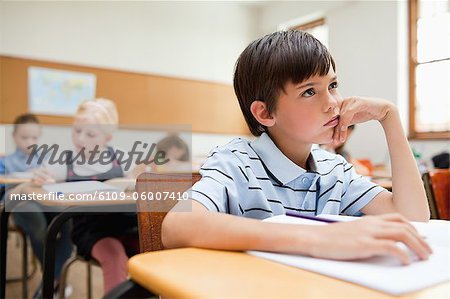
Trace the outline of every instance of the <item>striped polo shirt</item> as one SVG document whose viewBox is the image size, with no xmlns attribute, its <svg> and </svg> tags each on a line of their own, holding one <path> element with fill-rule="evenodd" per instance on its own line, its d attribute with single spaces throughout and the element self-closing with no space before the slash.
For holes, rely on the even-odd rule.
<svg viewBox="0 0 450 299">
<path fill-rule="evenodd" d="M 257 219 L 262 219 L 292 211 L 310 215 L 324 214 L 343 215 L 355 215 L 378 194 L 386 190 L 356 173 L 352 165 L 339 155 L 333 154 L 318 148 L 312 150 L 308 160 L 310 170 L 307 171 L 294 163 L 282 153 L 267 134 L 263 134 L 253 142 L 239 138 L 233 140 L 226 145 L 214 148 L 210 153 L 206 161 L 200 170 L 202 179 L 191 188 L 191 197 L 202 204 L 209 210 Z"/>
</svg>

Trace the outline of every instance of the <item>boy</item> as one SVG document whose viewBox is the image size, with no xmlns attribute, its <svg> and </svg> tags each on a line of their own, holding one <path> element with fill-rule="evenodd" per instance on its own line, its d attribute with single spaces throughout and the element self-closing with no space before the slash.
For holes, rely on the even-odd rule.
<svg viewBox="0 0 450 299">
<path fill-rule="evenodd" d="M 370 176 L 371 172 L 371 170 L 367 166 L 355 159 L 353 159 L 349 152 L 346 150 L 345 146 L 346 142 L 340 142 L 336 143 L 331 143 L 323 145 L 320 147 L 332 153 L 338 154 L 342 156 L 346 161 L 351 163 L 353 166 L 356 172 L 361 175 Z M 355 125 L 350 125 L 347 129 L 347 140 L 355 129 Z"/>
<path fill-rule="evenodd" d="M 40 155 L 34 155 L 30 161 L 28 161 L 32 151 L 31 145 L 37 144 L 38 140 L 41 135 L 41 127 L 36 116 L 32 114 L 23 114 L 16 118 L 13 125 L 13 139 L 17 147 L 16 151 L 0 160 L 0 173 L 3 174 L 36 170 L 41 166 L 38 162 Z M 42 266 L 43 264 L 43 258 L 45 235 L 48 225 L 56 215 L 53 213 L 45 213 L 41 205 L 37 202 L 25 202 L 17 206 L 13 214 L 15 225 L 21 229 L 30 239 L 33 251 Z M 60 237 L 57 241 L 55 276 L 59 278 L 62 267 L 65 261 L 70 257 L 72 250 L 72 244 L 70 240 L 70 233 L 71 227 L 70 223 L 66 223 L 63 227 Z M 42 298 L 42 286 L 40 285 L 36 290 L 32 298 Z M 66 287 L 65 293 L 70 295 L 70 287 Z M 57 294 L 57 288 L 54 293 Z"/>
<path fill-rule="evenodd" d="M 411 263 L 408 252 L 395 245 L 397 241 L 402 242 L 424 260 L 431 254 L 431 249 L 406 220 L 425 221 L 429 219 L 428 205 L 419 173 L 402 129 L 397 109 L 389 101 L 356 97 L 342 99 L 337 89 L 334 61 L 325 47 L 311 35 L 298 31 L 275 32 L 252 42 L 241 54 L 236 65 L 234 87 L 240 106 L 251 132 L 258 137 L 254 142 L 237 139 L 224 146 L 214 149 L 201 169 L 202 179 L 192 187 L 192 213 L 169 212 L 162 225 L 162 242 L 168 248 L 188 246 L 230 250 L 259 250 L 299 254 L 340 260 L 366 258 L 378 255 L 393 255 L 405 264 Z M 352 167 L 342 156 L 331 154 L 319 149 L 311 151 L 311 145 L 345 141 L 349 125 L 377 119 L 384 129 L 392 161 L 393 185 L 395 195 L 357 175 Z M 357 215 L 361 213 L 380 216 L 365 217 L 355 222 L 339 223 L 323 226 L 313 226 L 267 223 L 255 220 L 286 213 L 288 210 L 308 215 L 325 214 Z"/>
<path fill-rule="evenodd" d="M 29 171 L 39 166 L 38 163 L 38 157 L 34 157 L 31 161 L 27 162 L 31 153 L 31 148 L 27 148 L 32 145 L 36 144 L 41 134 L 41 129 L 38 120 L 34 114 L 23 114 L 16 118 L 13 125 L 13 140 L 17 147 L 14 153 L 0 158 L 0 174 L 4 175 L 13 173 L 14 172 L 24 172 Z M 4 188 L 4 185 L 0 186 Z"/>
</svg>

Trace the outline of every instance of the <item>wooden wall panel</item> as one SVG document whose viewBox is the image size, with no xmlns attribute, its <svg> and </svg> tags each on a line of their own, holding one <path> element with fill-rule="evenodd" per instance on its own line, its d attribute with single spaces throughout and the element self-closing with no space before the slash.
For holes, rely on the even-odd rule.
<svg viewBox="0 0 450 299">
<path fill-rule="evenodd" d="M 231 85 L 173 78 L 139 73 L 135 73 L 42 61 L 0 56 L 0 123 L 11 123 L 17 115 L 28 111 L 28 67 L 33 66 L 92 73 L 97 76 L 96 96 L 109 98 L 115 101 L 118 107 L 121 124 L 192 124 L 192 132 L 239 134 L 249 134 Z M 72 121 L 71 117 L 62 117 L 47 115 L 39 115 L 40 120 L 47 124 L 70 124 Z"/>
</svg>

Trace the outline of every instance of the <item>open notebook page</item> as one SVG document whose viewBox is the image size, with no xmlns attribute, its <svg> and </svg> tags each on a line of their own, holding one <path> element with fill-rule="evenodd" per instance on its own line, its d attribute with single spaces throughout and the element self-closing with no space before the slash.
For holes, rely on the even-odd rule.
<svg viewBox="0 0 450 299">
<path fill-rule="evenodd" d="M 403 266 L 396 258 L 388 256 L 380 256 L 363 260 L 345 261 L 339 261 L 314 258 L 305 256 L 254 251 L 248 251 L 249 254 L 307 270 L 358 284 L 390 294 L 397 295 L 415 291 L 444 282 L 450 281 L 450 246 L 440 238 L 448 238 L 450 231 L 450 223 L 431 224 L 413 223 L 418 229 L 420 233 L 425 235 L 429 243 L 433 249 L 433 253 L 427 261 L 421 261 L 414 257 L 414 262 L 407 266 Z M 314 225 L 329 225 L 325 223 L 282 215 L 269 218 L 264 221 L 283 223 Z M 321 215 L 319 217 L 343 221 L 353 221 L 356 217 Z"/>
</svg>

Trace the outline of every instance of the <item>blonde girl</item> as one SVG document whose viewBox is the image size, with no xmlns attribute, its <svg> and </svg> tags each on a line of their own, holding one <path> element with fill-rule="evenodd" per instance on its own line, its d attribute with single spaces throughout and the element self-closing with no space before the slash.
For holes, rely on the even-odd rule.
<svg viewBox="0 0 450 299">
<path fill-rule="evenodd" d="M 110 179 L 124 176 L 125 172 L 115 154 L 114 149 L 107 144 L 112 140 L 112 135 L 118 124 L 118 115 L 115 103 L 107 99 L 97 99 L 92 101 L 85 101 L 79 107 L 75 115 L 72 133 L 73 150 L 68 153 L 66 166 L 54 165 L 43 172 L 36 178 L 35 182 L 42 183 L 57 181 L 73 182 L 78 181 L 105 181 Z M 137 218 L 135 213 L 106 213 L 102 215 L 86 215 L 74 217 L 72 239 L 77 248 L 77 253 L 87 259 L 96 259 L 102 268 L 105 294 L 127 278 L 127 263 L 128 257 L 138 252 Z M 111 157 L 110 163 L 100 163 L 98 157 L 105 154 L 107 152 L 106 156 Z"/>
</svg>

